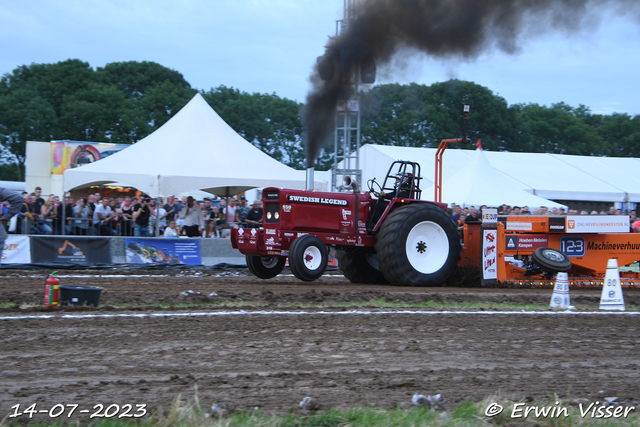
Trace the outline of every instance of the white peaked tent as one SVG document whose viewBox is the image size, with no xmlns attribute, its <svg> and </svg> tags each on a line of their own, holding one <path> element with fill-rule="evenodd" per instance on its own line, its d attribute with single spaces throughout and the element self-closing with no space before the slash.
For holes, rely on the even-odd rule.
<svg viewBox="0 0 640 427">
<path fill-rule="evenodd" d="M 522 189 L 522 184 L 518 182 L 494 168 L 487 159 L 483 150 L 477 148 L 471 158 L 462 168 L 465 172 L 453 175 L 442 181 L 442 200 L 451 203 L 455 203 L 464 207 L 473 206 L 477 208 L 483 205 L 491 207 L 498 207 L 503 204 L 514 206 L 527 206 L 531 208 L 543 206 L 550 208 L 567 206 L 534 195 Z M 431 196 L 434 192 L 434 185 L 422 193 Z"/>
<path fill-rule="evenodd" d="M 252 188 L 271 186 L 304 189 L 306 181 L 304 172 L 294 170 L 267 155 L 237 134 L 207 103 L 199 93 L 173 117 L 153 133 L 132 146 L 99 161 L 73 169 L 65 170 L 63 180 L 63 190 L 68 191 L 93 185 L 116 184 L 131 186 L 153 197 L 162 197 L 197 190 L 201 190 L 221 196 L 232 196 Z M 315 182 L 315 189 L 324 189 L 325 183 Z"/>
</svg>

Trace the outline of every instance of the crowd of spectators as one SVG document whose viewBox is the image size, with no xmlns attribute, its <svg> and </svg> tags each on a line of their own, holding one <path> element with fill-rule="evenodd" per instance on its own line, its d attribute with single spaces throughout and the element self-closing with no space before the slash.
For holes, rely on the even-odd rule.
<svg viewBox="0 0 640 427">
<path fill-rule="evenodd" d="M 233 227 L 257 227 L 261 224 L 262 214 L 261 201 L 255 200 L 250 208 L 244 195 L 237 200 L 233 198 L 225 199 L 206 198 L 200 202 L 189 196 L 178 198 L 171 195 L 160 202 L 146 195 L 109 197 L 103 195 L 99 192 L 75 199 L 68 197 L 62 202 L 58 196 L 52 194 L 44 198 L 40 187 L 36 187 L 33 193 L 22 193 L 24 201 L 20 211 L 9 226 L 9 233 L 18 234 L 61 235 L 87 235 L 153 237 L 157 236 L 172 237 L 192 237 L 215 238 L 229 235 L 224 231 Z M 2 204 L 2 213 L 8 206 Z"/>
<path fill-rule="evenodd" d="M 9 232 L 14 234 L 127 236 L 148 237 L 158 236 L 171 237 L 192 237 L 215 238 L 229 235 L 224 230 L 235 227 L 257 227 L 261 224 L 263 208 L 260 200 L 256 200 L 249 206 L 245 197 L 233 198 L 225 199 L 209 198 L 199 201 L 190 196 L 177 197 L 169 196 L 157 205 L 157 200 L 144 195 L 132 196 L 104 197 L 100 192 L 77 198 L 67 197 L 63 204 L 58 196 L 52 194 L 44 198 L 40 187 L 36 187 L 33 193 L 23 193 L 24 202 Z M 592 211 L 557 208 L 548 209 L 544 206 L 532 209 L 527 206 L 514 206 L 502 205 L 497 208 L 499 215 L 627 215 L 612 205 L 608 210 Z M 460 231 L 465 223 L 480 222 L 482 209 L 488 206 L 464 207 L 452 203 L 450 211 Z M 636 216 L 636 210 L 628 212 L 632 232 L 640 232 L 640 221 Z M 2 205 L 3 213 L 9 207 Z"/>
<path fill-rule="evenodd" d="M 558 216 L 589 215 L 629 215 L 630 223 L 630 231 L 640 233 L 640 223 L 635 210 L 631 210 L 628 214 L 612 206 L 607 210 L 598 211 L 594 210 L 590 212 L 583 210 L 568 209 L 566 212 L 564 208 L 558 208 L 554 207 L 550 210 L 545 205 L 532 210 L 527 206 L 511 206 L 504 204 L 496 208 L 499 216 L 512 215 Z M 450 211 L 454 220 L 458 225 L 459 231 L 463 228 L 465 223 L 476 222 L 481 222 L 481 210 L 488 207 L 484 205 L 477 208 L 475 206 L 463 207 L 454 203 L 451 206 Z"/>
</svg>

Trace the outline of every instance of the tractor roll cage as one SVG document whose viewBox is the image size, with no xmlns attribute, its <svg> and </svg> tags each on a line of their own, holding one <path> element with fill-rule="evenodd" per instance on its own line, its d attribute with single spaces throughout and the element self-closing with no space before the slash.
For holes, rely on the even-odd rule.
<svg viewBox="0 0 640 427">
<path fill-rule="evenodd" d="M 417 162 L 405 161 L 398 160 L 392 163 L 384 182 L 382 189 L 386 194 L 393 194 L 393 197 L 403 197 L 413 199 L 421 199 L 420 179 L 422 179 L 421 175 L 420 166 Z M 396 185 L 396 179 L 399 180 L 400 185 Z M 397 164 L 397 171 L 393 171 Z"/>
</svg>

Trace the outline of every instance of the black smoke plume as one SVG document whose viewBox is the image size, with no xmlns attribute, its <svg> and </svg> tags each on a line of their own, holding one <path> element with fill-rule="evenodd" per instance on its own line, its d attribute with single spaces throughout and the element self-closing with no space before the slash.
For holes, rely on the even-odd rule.
<svg viewBox="0 0 640 427">
<path fill-rule="evenodd" d="M 554 31 L 570 33 L 593 27 L 610 12 L 630 15 L 637 19 L 640 15 L 640 0 L 363 0 L 356 3 L 357 17 L 349 22 L 347 29 L 331 41 L 323 58 L 314 68 L 311 78 L 312 90 L 308 95 L 302 115 L 305 132 L 307 167 L 312 167 L 320 150 L 335 130 L 335 117 L 337 101 L 349 99 L 350 86 L 348 77 L 361 62 L 372 56 L 378 66 L 389 66 L 396 54 L 405 49 L 414 49 L 437 58 L 472 60 L 484 52 L 496 49 L 509 53 L 516 53 L 522 39 Z"/>
</svg>

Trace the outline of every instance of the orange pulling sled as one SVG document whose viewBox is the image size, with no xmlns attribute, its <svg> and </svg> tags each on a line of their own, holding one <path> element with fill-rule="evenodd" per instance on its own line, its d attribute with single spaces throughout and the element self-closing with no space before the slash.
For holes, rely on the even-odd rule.
<svg viewBox="0 0 640 427">
<path fill-rule="evenodd" d="M 483 286 L 501 283 L 510 283 L 525 286 L 551 284 L 557 272 L 568 272 L 570 284 L 574 286 L 601 286 L 604 279 L 609 259 L 617 259 L 619 267 L 628 266 L 640 259 L 640 234 L 629 233 L 629 216 L 510 216 L 498 217 L 496 209 L 483 210 L 483 222 L 479 224 L 466 224 L 464 228 L 464 243 L 459 266 L 474 266 L 481 269 Z M 622 286 L 640 286 L 640 273 L 623 268 L 620 274 Z"/>
</svg>

